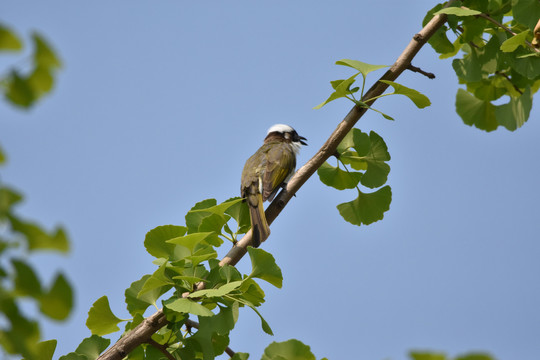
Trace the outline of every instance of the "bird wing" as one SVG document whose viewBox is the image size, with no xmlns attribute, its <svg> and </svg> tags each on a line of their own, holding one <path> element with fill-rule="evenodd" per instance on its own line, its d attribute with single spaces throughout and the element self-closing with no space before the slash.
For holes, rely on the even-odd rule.
<svg viewBox="0 0 540 360">
<path fill-rule="evenodd" d="M 295 154 L 286 143 L 275 143 L 269 147 L 266 153 L 266 159 L 265 170 L 262 178 L 263 182 L 263 201 L 273 198 L 273 197 L 279 188 L 287 179 L 290 174 L 294 171 L 296 164 Z"/>
</svg>

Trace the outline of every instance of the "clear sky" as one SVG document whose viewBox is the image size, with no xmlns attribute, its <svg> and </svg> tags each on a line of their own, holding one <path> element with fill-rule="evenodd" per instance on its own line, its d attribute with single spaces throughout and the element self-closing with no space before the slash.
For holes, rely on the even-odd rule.
<svg viewBox="0 0 540 360">
<path fill-rule="evenodd" d="M 418 30 L 433 1 L 168 1 L 47 1 L 5 0 L 0 5 L 0 20 L 28 38 L 31 30 L 36 29 L 48 38 L 65 62 L 53 94 L 27 113 L 0 102 L 0 142 L 10 161 L 2 170 L 2 181 L 14 185 L 28 197 L 18 213 L 50 227 L 60 223 L 68 229 L 73 247 L 70 256 L 40 255 L 36 257 L 45 278 L 61 267 L 76 288 L 76 308 L 68 323 L 46 323 L 45 336 L 60 340 L 55 358 L 73 350 L 89 332 L 84 325 L 90 304 L 105 294 L 118 317 L 129 317 L 124 304 L 124 290 L 134 281 L 156 269 L 142 244 L 146 232 L 161 224 L 184 224 L 183 216 L 195 202 L 212 197 L 221 201 L 239 194 L 240 175 L 245 161 L 261 144 L 267 128 L 276 122 L 290 124 L 310 142 L 298 157 L 300 166 L 316 152 L 352 105 L 341 99 L 319 110 L 311 109 L 330 95 L 329 81 L 350 76 L 348 69 L 333 64 L 344 57 L 374 64 L 391 64 Z M 408 72 L 397 80 L 428 95 L 434 105 L 421 111 L 405 98 L 393 97 L 379 101 L 375 106 L 397 119 L 393 123 L 371 112 L 357 124 L 365 132 L 374 130 L 385 139 L 392 157 L 389 180 L 393 193 L 391 208 L 382 221 L 358 228 L 341 219 L 335 205 L 355 198 L 354 192 L 337 192 L 311 177 L 272 226 L 272 236 L 262 247 L 274 255 L 285 276 L 282 290 L 263 284 L 268 300 L 260 309 L 274 331 L 274 338 L 263 333 L 256 315 L 244 308 L 229 345 L 236 351 L 248 352 L 257 360 L 269 342 L 297 338 L 310 346 L 318 359 L 406 359 L 409 350 L 433 350 L 455 355 L 478 350 L 488 351 L 498 359 L 534 360 L 540 352 L 540 282 L 539 190 L 540 104 L 534 104 L 529 121 L 514 134 L 503 129 L 489 134 L 464 125 L 453 109 L 458 83 L 449 60 L 441 61 L 427 45 L 412 63 L 437 75 L 435 81 Z M 243 259 L 240 268 L 248 272 L 249 259 Z M 2 59 L 3 68 L 17 57 Z"/>
</svg>

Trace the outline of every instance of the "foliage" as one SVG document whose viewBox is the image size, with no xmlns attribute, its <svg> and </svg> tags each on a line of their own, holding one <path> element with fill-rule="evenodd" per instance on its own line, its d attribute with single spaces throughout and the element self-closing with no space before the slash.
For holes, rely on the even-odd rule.
<svg viewBox="0 0 540 360">
<path fill-rule="evenodd" d="M 241 307 L 251 308 L 260 317 L 262 331 L 272 335 L 272 329 L 257 308 L 265 301 L 264 292 L 255 279 L 263 280 L 279 288 L 282 284 L 282 274 L 272 255 L 261 249 L 247 248 L 253 268 L 250 274 L 242 274 L 233 266 L 219 266 L 216 249 L 225 242 L 236 242 L 239 235 L 246 233 L 249 228 L 249 218 L 247 206 L 240 198 L 234 198 L 219 204 L 213 199 L 207 199 L 196 204 L 185 216 L 186 226 L 164 225 L 147 232 L 144 244 L 148 252 L 156 258 L 154 262 L 157 268 L 153 274 L 144 275 L 140 280 L 134 282 L 125 292 L 126 308 L 132 318 L 123 320 L 112 313 L 106 296 L 98 299 L 89 311 L 87 326 L 95 336 L 105 335 L 119 330 L 118 324 L 124 322 L 126 331 L 139 324 L 148 307 L 157 305 L 159 299 L 170 324 L 153 335 L 152 339 L 167 348 L 170 353 L 177 358 L 211 359 L 224 352 L 229 343 L 229 334 L 237 322 Z M 140 355 L 150 359 L 161 356 L 151 345 L 143 344 L 139 349 L 130 354 L 129 358 L 136 358 Z M 198 320 L 197 331 L 193 332 L 192 320 L 195 316 Z M 189 328 L 187 334 L 180 331 L 182 326 Z M 204 289 L 196 287 L 201 281 L 205 284 Z"/>
<path fill-rule="evenodd" d="M 23 71 L 14 67 L 5 75 L 0 76 L 0 87 L 4 93 L 6 100 L 10 103 L 21 108 L 29 108 L 43 96 L 51 91 L 54 85 L 54 76 L 56 72 L 61 66 L 61 62 L 51 47 L 43 37 L 38 32 L 33 32 L 31 36 L 33 48 L 33 52 L 31 56 L 31 64 L 30 68 Z M 23 43 L 17 34 L 4 25 L 0 24 L 0 51 L 19 52 L 23 50 Z"/>
<path fill-rule="evenodd" d="M 273 334 L 272 329 L 259 310 L 266 297 L 258 281 L 263 280 L 279 288 L 284 278 L 273 256 L 262 249 L 248 248 L 252 266 L 250 274 L 243 274 L 233 266 L 221 264 L 217 259 L 218 248 L 224 244 L 234 243 L 249 230 L 249 216 L 246 204 L 240 198 L 233 198 L 219 204 L 212 198 L 196 203 L 185 217 L 185 224 L 160 226 L 148 232 L 144 242 L 146 249 L 155 259 L 156 270 L 131 284 L 125 292 L 127 320 L 112 313 L 107 296 L 100 297 L 89 310 L 86 325 L 94 335 L 83 340 L 74 352 L 64 355 L 61 360 L 93 360 L 111 343 L 101 336 L 121 331 L 121 323 L 125 334 L 141 324 L 148 309 L 162 307 L 168 323 L 152 335 L 151 340 L 144 342 L 126 356 L 130 359 L 199 359 L 210 360 L 226 352 L 230 354 L 229 335 L 238 320 L 241 308 L 251 308 L 260 318 L 262 332 Z M 538 51 L 531 46 L 532 30 L 539 15 L 539 3 L 534 0 L 466 0 L 452 2 L 452 7 L 435 6 L 425 17 L 425 24 L 436 14 L 446 14 L 449 22 L 428 41 L 443 58 L 453 57 L 461 51 L 462 58 L 453 60 L 452 64 L 459 80 L 467 88 L 458 90 L 455 109 L 466 124 L 491 132 L 501 125 L 513 131 L 528 121 L 533 95 L 540 86 L 540 71 Z M 327 162 L 317 170 L 322 183 L 340 190 L 357 189 L 357 198 L 336 206 L 344 219 L 355 225 L 368 225 L 383 218 L 390 205 L 392 193 L 387 183 L 390 155 L 383 138 L 374 132 L 366 133 L 353 128 L 336 149 L 336 167 Z M 72 303 L 71 289 L 63 276 L 58 275 L 51 286 L 44 288 L 32 267 L 23 259 L 12 257 L 10 270 L 0 269 L 3 280 L 0 294 L 2 309 L 11 325 L 1 332 L 0 343 L 10 354 L 20 353 L 28 359 L 40 358 L 51 359 L 56 341 L 39 342 L 38 324 L 20 313 L 17 300 L 22 297 L 33 299 L 39 306 L 42 313 L 54 319 L 66 318 Z M 7 100 L 20 107 L 28 107 L 53 87 L 53 72 L 62 65 L 43 38 L 36 34 L 32 36 L 35 49 L 32 59 L 32 69 L 25 75 L 15 69 L 1 81 Z M 367 74 L 387 66 L 368 64 L 357 60 L 343 59 L 335 63 L 354 69 L 355 73 L 347 78 L 331 81 L 333 92 L 317 109 L 338 98 L 347 98 L 360 108 L 376 111 L 386 119 L 395 120 L 390 116 L 368 105 L 378 98 L 394 94 L 407 96 L 419 109 L 429 106 L 430 100 L 418 91 L 392 81 L 380 80 L 393 88 L 393 92 L 365 100 L 364 93 Z M 62 230 L 50 233 L 13 215 L 11 207 L 21 199 L 20 194 L 2 186 L 0 193 L 0 219 L 24 240 L 29 252 L 40 249 L 67 250 L 67 241 Z M 261 359 L 316 359 L 309 347 L 293 339 L 285 342 L 269 344 Z M 23 44 L 16 35 L 5 27 L 0 27 L 0 50 L 20 50 Z M 447 355 L 437 353 L 412 352 L 409 357 L 414 360 L 447 360 Z M 483 354 L 468 354 L 454 359 L 459 360 L 491 360 L 490 356 Z M 2 255 L 21 239 L 2 240 L 0 249 Z M 235 353 L 232 359 L 247 359 L 249 354 Z M 493 103 L 505 96 L 510 100 L 501 106 Z M 505 24 L 501 23 L 511 11 L 514 18 Z M 447 38 L 449 30 L 456 35 L 454 43 Z M 362 78 L 362 86 L 353 86 L 360 74 Z M 377 190 L 369 192 L 360 187 Z M 5 160 L 0 152 L 0 162 Z"/>
<path fill-rule="evenodd" d="M 334 154 L 337 159 L 337 163 L 335 167 L 326 162 L 317 170 L 320 180 L 325 184 L 339 190 L 356 189 L 358 194 L 354 200 L 337 205 L 339 212 L 344 219 L 354 225 L 368 225 L 379 220 L 383 219 L 384 213 L 389 210 L 392 195 L 390 186 L 382 186 L 386 183 L 390 168 L 387 163 L 390 159 L 386 144 L 381 136 L 372 131 L 369 135 L 354 127 L 342 141 Z M 356 106 L 373 110 L 381 114 L 386 119 L 395 120 L 390 116 L 369 106 L 368 103 L 378 98 L 391 95 L 403 95 L 407 97 L 419 108 L 425 108 L 431 104 L 429 99 L 418 91 L 392 81 L 380 80 L 393 88 L 394 92 L 368 99 L 364 99 L 364 93 L 366 77 L 371 72 L 388 66 L 368 64 L 357 60 L 343 59 L 336 62 L 336 64 L 350 67 L 358 71 L 347 79 L 330 81 L 334 91 L 325 101 L 314 108 L 319 109 L 328 103 L 339 98 L 346 98 L 353 102 Z M 362 87 L 352 87 L 358 75 L 362 75 Z M 379 188 L 376 192 L 367 193 L 360 190 L 359 185 L 372 189 Z M 360 91 L 360 100 L 356 99 L 354 94 Z M 349 170 L 348 166 L 357 171 Z"/>
<path fill-rule="evenodd" d="M 533 0 L 465 0 L 452 2 L 452 7 L 444 8 L 441 3 L 429 11 L 424 20 L 424 25 L 436 14 L 444 13 L 448 15 L 448 21 L 428 42 L 442 59 L 454 57 L 459 53 L 463 56 L 453 60 L 452 65 L 460 84 L 466 85 L 465 89 L 459 89 L 456 98 L 456 111 L 465 124 L 490 132 L 503 125 L 508 130 L 513 131 L 522 126 L 528 119 L 532 105 L 532 98 L 540 86 L 540 51 L 531 45 L 534 28 L 540 17 L 540 2 Z"/>
<path fill-rule="evenodd" d="M 376 133 L 372 131 L 369 135 L 354 127 L 338 147 L 336 156 L 337 162 L 336 168 L 326 161 L 317 171 L 320 179 L 325 184 L 339 190 L 350 189 L 356 189 L 358 194 L 357 198 L 349 202 L 343 203 L 337 206 L 338 210 L 345 220 L 355 225 L 368 225 L 383 218 L 383 213 L 389 210 L 391 199 L 391 190 L 389 185 L 381 187 L 386 183 L 390 168 L 386 162 L 390 160 L 390 155 L 383 139 Z M 360 184 L 370 189 L 379 188 L 377 191 L 369 193 L 363 192 L 359 189 Z M 347 165 L 355 170 L 348 170 Z"/>
<path fill-rule="evenodd" d="M 15 211 L 15 206 L 23 201 L 22 194 L 0 182 L 0 285 L 0 311 L 3 320 L 0 325 L 0 345 L 7 354 L 20 355 L 27 359 L 47 360 L 52 358 L 56 345 L 56 340 L 41 341 L 39 322 L 25 313 L 24 309 L 28 309 L 27 303 L 33 303 L 40 314 L 57 321 L 65 320 L 69 315 L 73 307 L 73 291 L 65 276 L 59 271 L 49 283 L 43 283 L 28 258 L 37 251 L 47 251 L 64 254 L 69 251 L 69 242 L 65 232 L 60 226 L 50 231 L 33 222 L 20 217 Z M 32 56 L 33 66 L 28 75 L 24 75 L 18 70 L 12 69 L 7 77 L 0 79 L 0 83 L 5 94 L 7 103 L 28 109 L 44 94 L 51 90 L 53 82 L 52 74 L 60 65 L 58 58 L 39 33 L 33 33 L 32 37 L 35 49 Z M 17 35 L 6 27 L 0 24 L 0 51 L 20 51 L 24 46 Z M 0 148 L 0 166 L 6 162 L 6 157 Z"/>
<path fill-rule="evenodd" d="M 22 307 L 23 300 L 28 299 L 35 304 L 40 313 L 54 320 L 63 320 L 67 318 L 73 307 L 73 291 L 65 276 L 59 272 L 49 284 L 44 284 L 28 260 L 28 256 L 37 251 L 46 250 L 59 253 L 65 253 L 70 249 L 66 234 L 62 228 L 58 227 L 52 231 L 48 231 L 36 224 L 22 218 L 14 211 L 14 207 L 24 199 L 21 194 L 0 182 L 0 224 L 4 230 L 0 236 L 0 311 L 5 319 L 0 326 L 0 344 L 8 354 L 19 354 L 28 359 L 51 359 L 56 345 L 56 340 L 40 342 L 40 331 L 38 322 L 23 312 Z"/>
</svg>

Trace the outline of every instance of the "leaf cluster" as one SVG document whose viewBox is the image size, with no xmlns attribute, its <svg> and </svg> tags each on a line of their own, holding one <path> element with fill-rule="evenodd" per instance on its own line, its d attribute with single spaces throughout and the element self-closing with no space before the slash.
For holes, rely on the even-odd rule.
<svg viewBox="0 0 540 360">
<path fill-rule="evenodd" d="M 389 120 L 394 120 L 392 117 L 384 113 L 369 106 L 368 104 L 378 98 L 391 95 L 403 95 L 407 97 L 419 108 L 425 108 L 431 104 L 429 99 L 418 91 L 392 81 L 380 80 L 394 88 L 394 92 L 367 99 L 364 99 L 364 93 L 366 80 L 369 73 L 389 66 L 385 65 L 376 65 L 365 63 L 357 60 L 343 59 L 336 62 L 336 65 L 340 65 L 349 67 L 358 71 L 349 78 L 331 81 L 330 83 L 334 91 L 325 101 L 313 108 L 318 110 L 330 102 L 340 98 L 347 98 L 361 108 L 366 108 L 378 112 L 385 118 Z M 355 82 L 358 75 L 362 75 L 362 83 L 361 88 L 358 86 L 352 87 Z M 360 97 L 356 100 L 355 94 L 360 90 Z"/>
<path fill-rule="evenodd" d="M 61 272 L 57 273 L 49 284 L 44 284 L 27 258 L 33 253 L 46 250 L 58 253 L 66 253 L 69 249 L 69 243 L 64 230 L 60 226 L 52 231 L 48 231 L 36 223 L 24 219 L 17 214 L 14 208 L 22 201 L 23 197 L 20 193 L 0 182 L 0 225 L 3 230 L 0 234 L 0 312 L 4 320 L 0 325 L 0 344 L 6 353 L 22 355 L 26 359 L 51 359 L 56 345 L 56 340 L 52 340 L 41 342 L 40 328 L 37 320 L 24 313 L 22 304 L 24 300 L 29 300 L 34 303 L 39 313 L 53 320 L 66 320 L 73 307 L 73 292 L 71 286 L 66 278 Z"/>
<path fill-rule="evenodd" d="M 465 124 L 490 132 L 503 125 L 508 130 L 513 131 L 520 127 L 528 120 L 532 105 L 533 94 L 540 88 L 540 52 L 531 43 L 534 28 L 540 17 L 540 3 L 535 0 L 465 0 L 452 2 L 451 7 L 444 8 L 441 3 L 429 11 L 424 20 L 425 25 L 435 14 L 447 14 L 448 18 L 447 24 L 442 27 L 430 38 L 429 43 L 442 59 L 454 57 L 459 53 L 462 57 L 452 60 L 452 66 L 461 84 L 465 84 L 465 89 L 459 89 L 456 96 L 456 111 Z"/>
<path fill-rule="evenodd" d="M 337 207 L 342 217 L 347 221 L 355 225 L 368 225 L 383 218 L 385 212 L 389 210 L 392 195 L 390 185 L 383 186 L 386 182 L 391 168 L 387 163 L 391 158 L 383 138 L 373 131 L 368 134 L 354 127 L 346 136 L 337 148 L 336 155 L 337 163 L 334 167 L 326 161 L 317 171 L 321 181 L 326 185 L 333 187 L 339 190 L 356 189 L 357 197 L 352 201 L 340 204 Z M 367 192 L 361 191 L 360 186 L 370 189 L 380 188 L 373 192 Z"/>
<path fill-rule="evenodd" d="M 111 312 L 107 296 L 102 297 L 95 302 L 89 312 L 86 325 L 96 337 L 120 330 L 118 324 L 125 322 L 124 330 L 128 331 L 140 324 L 147 309 L 152 306 L 158 308 L 158 299 L 167 317 L 168 325 L 152 335 L 153 344 L 145 343 L 129 354 L 129 358 L 156 359 L 163 356 L 159 349 L 164 349 L 176 359 L 212 359 L 224 352 L 229 344 L 229 334 L 237 322 L 242 307 L 251 308 L 260 317 L 262 330 L 272 335 L 271 328 L 258 309 L 265 300 L 265 294 L 256 279 L 263 280 L 279 288 L 282 286 L 282 274 L 272 255 L 261 249 L 248 248 L 252 269 L 249 274 L 241 274 L 235 267 L 228 265 L 220 266 L 217 256 L 217 249 L 226 242 L 236 242 L 239 235 L 246 233 L 249 228 L 249 216 L 247 205 L 239 198 L 234 198 L 219 204 L 213 199 L 207 199 L 196 204 L 185 216 L 185 226 L 173 225 L 160 226 L 147 233 L 144 244 L 148 252 L 155 258 L 156 270 L 136 281 L 125 291 L 126 310 L 131 316 L 127 319 L 122 319 Z"/>
<path fill-rule="evenodd" d="M 17 107 L 26 108 L 30 107 L 43 96 L 51 91 L 54 85 L 54 77 L 55 73 L 62 65 L 60 60 L 52 48 L 44 38 L 38 32 L 32 32 L 31 37 L 33 51 L 28 62 L 29 66 L 23 70 L 14 66 L 6 75 L 0 75 L 0 87 L 4 93 L 6 100 Z M 17 34 L 4 25 L 0 24 L 0 51 L 7 52 L 21 52 L 23 49 L 23 42 Z"/>
<path fill-rule="evenodd" d="M 333 166 L 326 161 L 317 171 L 320 180 L 325 184 L 339 190 L 352 189 L 357 189 L 357 196 L 354 200 L 337 205 L 339 213 L 345 220 L 355 225 L 367 225 L 382 219 L 385 212 L 389 210 L 392 195 L 390 186 L 383 186 L 386 182 L 390 168 L 387 162 L 391 159 L 383 138 L 373 131 L 369 135 L 354 127 L 346 136 L 336 150 L 337 165 Z M 314 108 L 319 109 L 331 101 L 341 98 L 347 98 L 357 106 L 375 111 L 381 114 L 385 119 L 394 120 L 391 116 L 373 108 L 368 104 L 381 97 L 392 95 L 403 95 L 410 99 L 418 108 L 425 108 L 431 104 L 430 100 L 424 95 L 416 90 L 392 81 L 384 80 L 378 80 L 394 88 L 392 92 L 364 100 L 365 83 L 368 73 L 387 67 L 386 65 L 375 65 L 356 60 L 343 59 L 336 62 L 337 65 L 343 65 L 354 69 L 358 71 L 348 78 L 330 82 L 334 92 L 323 102 Z M 353 87 L 358 75 L 362 75 L 362 86 Z M 370 193 L 361 191 L 360 186 L 371 189 L 380 188 Z M 360 91 L 360 99 L 356 98 L 354 94 Z"/>
</svg>

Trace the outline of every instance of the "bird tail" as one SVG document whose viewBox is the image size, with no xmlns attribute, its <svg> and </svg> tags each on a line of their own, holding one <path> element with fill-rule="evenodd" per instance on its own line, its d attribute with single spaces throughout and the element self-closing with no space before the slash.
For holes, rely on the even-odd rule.
<svg viewBox="0 0 540 360">
<path fill-rule="evenodd" d="M 252 242 L 253 246 L 257 248 L 263 242 L 269 237 L 270 233 L 270 229 L 267 222 L 264 211 L 262 195 L 260 193 L 256 195 L 258 197 L 257 206 L 253 206 L 252 202 L 248 202 L 250 213 L 251 222 L 252 230 Z"/>
</svg>

